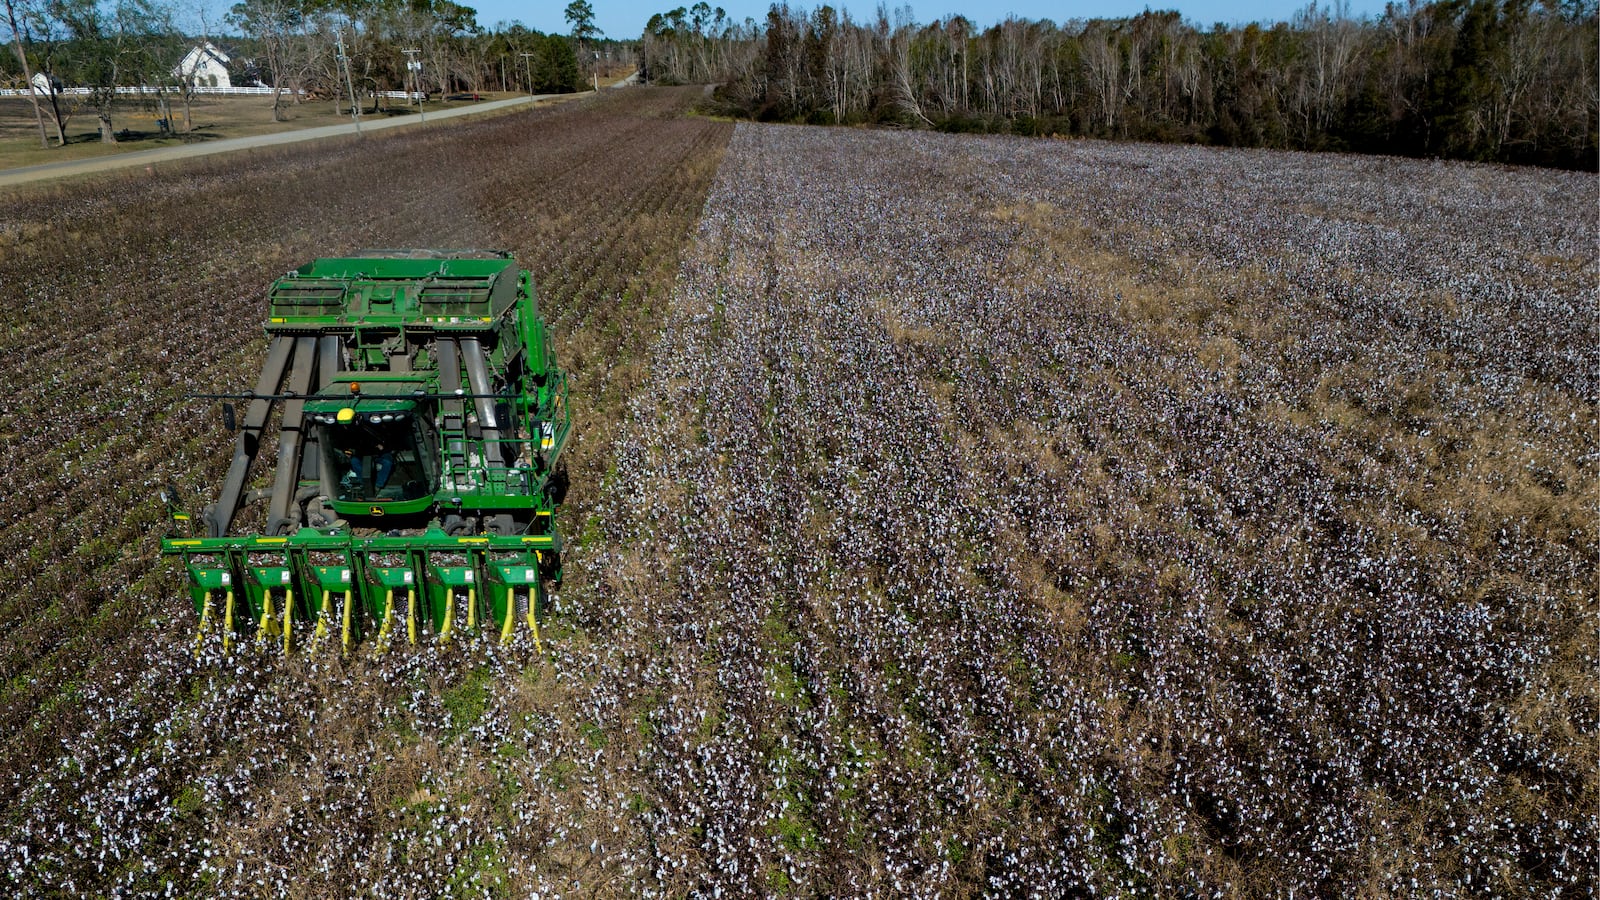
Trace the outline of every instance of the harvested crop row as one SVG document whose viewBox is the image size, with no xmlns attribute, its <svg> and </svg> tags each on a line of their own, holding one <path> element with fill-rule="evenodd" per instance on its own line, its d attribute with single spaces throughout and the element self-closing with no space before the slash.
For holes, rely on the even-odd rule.
<svg viewBox="0 0 1600 900">
<path fill-rule="evenodd" d="M 250 654 L 195 663 L 188 649 L 194 623 L 177 579 L 152 553 L 161 527 L 154 491 L 172 481 L 189 497 L 209 497 L 227 457 L 228 434 L 187 392 L 248 387 L 260 363 L 264 287 L 275 274 L 306 259 L 374 246 L 478 246 L 511 249 L 534 273 L 574 384 L 581 440 L 571 458 L 576 483 L 568 508 L 580 524 L 608 461 L 608 435 L 639 372 L 612 359 L 643 352 L 731 127 L 665 116 L 682 110 L 694 92 L 641 90 L 578 104 L 402 136 L 226 158 L 170 172 L 34 193 L 0 204 L 12 251 L 0 256 L 0 283 L 18 286 L 0 348 L 0 374 L 12 399 L 0 408 L 0 450 L 17 463 L 0 474 L 0 499 L 30 515 L 0 525 L 0 547 L 12 561 L 1 574 L 0 755 L 7 759 L 0 854 L 26 893 L 103 895 L 111 891 L 276 894 L 285 890 L 342 893 L 368 861 L 412 832 L 392 815 L 418 787 L 415 781 L 392 799 L 393 758 L 425 735 L 434 744 L 434 769 L 486 773 L 498 742 L 439 761 L 437 746 L 466 727 L 495 655 L 443 650 L 419 659 L 286 661 Z M 416 862 L 374 879 L 375 890 L 437 878 L 439 869 L 411 851 Z M 273 852 L 286 816 L 306 845 L 343 848 L 333 855 Z M 489 686 L 504 693 L 521 668 L 513 665 Z M 422 683 L 436 685 L 425 712 L 413 707 Z M 496 861 L 483 857 L 484 873 L 469 880 L 493 884 Z M 217 860 L 226 847 L 243 865 L 227 872 Z"/>
</svg>

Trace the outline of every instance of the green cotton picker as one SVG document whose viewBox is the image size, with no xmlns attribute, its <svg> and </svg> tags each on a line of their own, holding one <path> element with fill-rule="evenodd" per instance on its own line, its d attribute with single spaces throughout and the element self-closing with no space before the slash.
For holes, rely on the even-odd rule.
<svg viewBox="0 0 1600 900">
<path fill-rule="evenodd" d="M 536 641 L 547 583 L 559 583 L 562 542 L 554 517 L 568 486 L 561 454 L 570 430 L 566 377 L 554 358 L 530 274 L 504 252 L 367 251 L 354 258 L 317 259 L 277 280 L 269 290 L 268 355 L 254 392 L 221 396 L 226 427 L 237 432 L 234 456 L 216 501 L 192 519 L 166 494 L 173 525 L 162 552 L 183 559 L 200 622 L 196 653 L 209 632 L 220 630 L 224 646 L 249 633 L 289 648 L 305 638 L 315 647 L 337 631 L 345 648 L 369 636 L 382 651 L 401 629 L 411 644 L 427 633 L 447 642 L 455 632 L 491 629 L 507 641 L 524 621 Z M 278 441 L 272 464 L 252 474 L 264 438 Z M 248 402 L 238 423 L 235 400 Z"/>
</svg>

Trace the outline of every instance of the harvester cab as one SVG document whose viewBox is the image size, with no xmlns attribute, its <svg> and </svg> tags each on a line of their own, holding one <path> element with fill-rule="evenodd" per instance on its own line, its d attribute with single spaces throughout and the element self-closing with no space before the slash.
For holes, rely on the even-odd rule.
<svg viewBox="0 0 1600 900">
<path fill-rule="evenodd" d="M 401 626 L 412 643 L 429 631 L 447 641 L 458 630 L 494 629 L 507 641 L 524 621 L 536 639 L 547 585 L 559 581 L 561 538 L 554 519 L 568 486 L 561 456 L 570 427 L 565 374 L 557 366 L 530 275 L 504 253 L 476 251 L 371 251 L 352 258 L 318 259 L 276 280 L 269 293 L 269 353 L 253 392 L 208 397 L 247 401 L 230 466 L 217 497 L 196 520 L 174 508 L 174 534 L 163 541 L 163 552 L 183 559 L 200 622 L 200 638 L 219 628 L 226 646 L 241 632 L 281 640 L 286 649 L 304 627 L 318 643 L 337 630 L 345 648 L 369 633 L 385 648 Z M 270 473 L 253 471 L 264 439 L 278 439 Z"/>
</svg>

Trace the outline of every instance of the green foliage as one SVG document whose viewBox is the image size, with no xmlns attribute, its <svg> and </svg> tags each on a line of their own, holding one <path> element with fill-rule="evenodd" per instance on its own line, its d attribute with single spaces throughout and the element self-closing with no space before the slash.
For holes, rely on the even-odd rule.
<svg viewBox="0 0 1600 900">
<path fill-rule="evenodd" d="M 536 41 L 536 56 L 532 61 L 533 92 L 538 93 L 561 93 L 574 92 L 580 89 L 582 79 L 574 49 L 569 39 L 559 35 L 546 35 Z"/>
<path fill-rule="evenodd" d="M 572 0 L 565 9 L 564 18 L 569 23 L 571 38 L 580 42 L 587 42 L 604 34 L 594 25 L 594 10 L 592 4 L 586 0 Z"/>
<path fill-rule="evenodd" d="M 172 805 L 179 815 L 186 816 L 194 815 L 204 806 L 204 794 L 194 786 L 186 786 L 173 800 Z"/>
<path fill-rule="evenodd" d="M 472 847 L 451 873 L 445 895 L 453 897 L 474 895 L 493 897 L 503 897 L 510 896 L 509 886 L 511 882 L 504 857 L 504 847 L 488 843 L 482 843 Z"/>
<path fill-rule="evenodd" d="M 451 734 L 457 734 L 471 727 L 481 720 L 487 707 L 490 672 L 487 667 L 479 667 L 469 672 L 460 685 L 444 692 L 440 699 L 451 717 Z"/>
<path fill-rule="evenodd" d="M 170 23 L 171 11 L 153 0 L 52 0 L 43 6 L 37 26 L 61 35 L 61 39 L 35 51 L 37 68 L 53 77 L 90 89 L 91 102 L 100 121 L 102 141 L 115 141 L 112 116 L 118 88 L 170 83 L 170 59 L 175 59 L 176 33 Z"/>
</svg>

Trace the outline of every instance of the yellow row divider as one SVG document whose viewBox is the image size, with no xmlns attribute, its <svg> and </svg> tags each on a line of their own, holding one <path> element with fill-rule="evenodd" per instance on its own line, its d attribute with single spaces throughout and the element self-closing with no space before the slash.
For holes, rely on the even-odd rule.
<svg viewBox="0 0 1600 900">
<path fill-rule="evenodd" d="M 375 654 L 380 654 L 387 650 L 387 643 L 394 618 L 394 591 L 392 587 L 387 589 L 384 618 L 380 627 Z"/>
<path fill-rule="evenodd" d="M 444 644 L 449 642 L 452 630 L 454 615 L 454 602 L 455 596 L 454 587 L 447 585 L 445 614 L 443 624 L 440 630 L 440 639 Z"/>
<path fill-rule="evenodd" d="M 271 633 L 275 622 L 275 613 L 273 603 L 272 588 L 263 588 L 263 609 L 256 636 L 257 640 L 263 640 L 272 637 Z"/>
<path fill-rule="evenodd" d="M 234 626 L 234 613 L 235 601 L 234 592 L 231 586 L 226 589 L 225 602 L 224 629 L 223 637 L 224 651 L 231 649 Z"/>
<path fill-rule="evenodd" d="M 410 644 L 415 646 L 417 642 L 416 592 L 409 587 L 406 590 L 408 607 L 407 616 L 408 639 Z"/>
<path fill-rule="evenodd" d="M 294 593 L 292 588 L 286 588 L 283 615 L 283 650 L 286 655 L 291 651 L 293 597 Z"/>
<path fill-rule="evenodd" d="M 543 657 L 542 644 L 538 622 L 538 603 L 539 585 L 537 581 L 528 591 L 528 620 L 534 639 L 537 653 Z"/>
<path fill-rule="evenodd" d="M 321 595 L 321 602 L 316 626 L 314 631 L 312 648 L 314 654 L 328 635 L 328 620 L 331 614 L 331 591 L 323 587 Z"/>
<path fill-rule="evenodd" d="M 514 631 L 515 619 L 514 597 L 515 591 L 514 585 L 507 585 L 506 603 L 504 621 L 500 638 L 502 645 L 510 643 Z"/>
<path fill-rule="evenodd" d="M 469 586 L 467 594 L 467 626 L 469 630 L 475 631 L 477 627 L 476 614 L 475 587 Z"/>
<path fill-rule="evenodd" d="M 212 591 L 207 589 L 204 596 L 200 620 L 195 642 L 194 651 L 196 658 L 200 657 L 204 638 L 210 624 L 212 605 Z"/>
<path fill-rule="evenodd" d="M 348 652 L 352 639 L 352 618 L 353 614 L 352 603 L 352 592 L 348 589 L 343 592 L 344 598 L 342 612 L 342 652 Z"/>
</svg>

